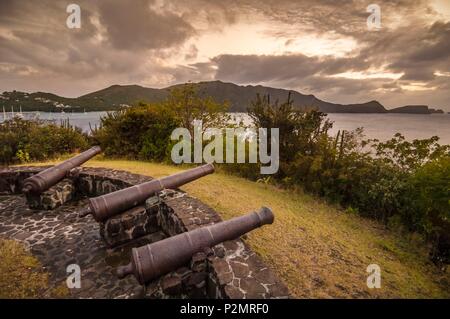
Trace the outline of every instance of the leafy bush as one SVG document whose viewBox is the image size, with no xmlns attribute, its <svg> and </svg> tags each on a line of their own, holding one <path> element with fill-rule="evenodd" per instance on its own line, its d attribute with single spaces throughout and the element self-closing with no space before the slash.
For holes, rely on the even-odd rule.
<svg viewBox="0 0 450 319">
<path fill-rule="evenodd" d="M 206 96 L 202 96 L 198 90 L 198 85 L 193 83 L 187 83 L 180 86 L 172 88 L 169 96 L 163 103 L 166 111 L 172 113 L 180 127 L 186 128 L 193 137 L 194 129 L 193 130 L 194 121 L 202 121 L 203 134 L 208 128 L 220 128 L 225 126 L 229 119 L 229 115 L 226 113 L 228 109 L 228 103 L 217 103 L 212 97 Z"/>
<path fill-rule="evenodd" d="M 93 139 L 103 147 L 105 155 L 159 161 L 169 161 L 172 147 L 177 141 L 172 141 L 170 137 L 173 130 L 179 127 L 187 128 L 193 138 L 193 126 L 195 120 L 202 122 L 203 132 L 209 128 L 215 127 L 220 128 L 226 125 L 228 118 L 226 111 L 228 106 L 224 103 L 218 103 L 209 97 L 200 97 L 195 84 L 186 84 L 172 89 L 169 96 L 165 101 L 155 104 L 140 103 L 133 107 L 109 113 L 101 119 L 101 124 L 100 128 L 93 130 Z"/>
<path fill-rule="evenodd" d="M 308 155 L 313 155 L 318 151 L 317 149 L 322 139 L 327 138 L 327 132 L 331 127 L 331 123 L 325 119 L 326 114 L 315 111 L 302 112 L 294 109 L 293 102 L 289 94 L 287 100 L 281 104 L 277 99 L 272 105 L 269 97 L 257 95 L 256 100 L 252 102 L 248 110 L 248 114 L 252 119 L 256 128 L 279 128 L 279 134 L 280 138 L 279 143 L 280 164 L 280 169 L 277 175 L 282 178 L 286 176 L 290 176 L 289 168 L 285 165 L 299 154 Z"/>
<path fill-rule="evenodd" d="M 438 144 L 438 137 L 408 142 L 402 134 L 397 134 L 390 140 L 383 142 L 376 140 L 364 140 L 362 128 L 351 132 L 339 132 L 335 138 L 329 137 L 329 130 L 332 126 L 324 114 L 313 110 L 305 111 L 297 111 L 293 109 L 290 97 L 283 103 L 271 103 L 269 97 L 257 97 L 248 111 L 257 128 L 279 128 L 280 136 L 280 171 L 275 177 L 278 183 L 289 185 L 299 185 L 309 192 L 325 197 L 346 207 L 348 211 L 357 212 L 362 215 L 376 219 L 386 224 L 401 223 L 407 230 L 419 232 L 427 236 L 433 244 L 432 257 L 435 261 L 448 262 L 450 249 L 450 146 Z M 245 175 L 257 179 L 265 177 L 259 175 L 258 167 L 252 166 L 253 172 L 244 171 Z"/>
<path fill-rule="evenodd" d="M 102 146 L 106 156 L 117 156 L 121 157 L 158 160 L 162 161 L 167 159 L 170 154 L 170 136 L 173 130 L 178 126 L 175 118 L 172 112 L 168 112 L 164 106 L 160 105 L 151 105 L 141 104 L 135 107 L 109 113 L 101 119 L 101 127 L 93 131 L 92 139 Z"/>
<path fill-rule="evenodd" d="M 67 125 L 62 126 L 46 121 L 25 120 L 17 118 L 6 121 L 0 124 L 0 163 L 5 164 L 9 164 L 18 162 L 39 161 L 56 157 L 60 155 L 86 149 L 88 146 L 88 140 L 86 135 L 82 133 L 80 129 Z"/>
<path fill-rule="evenodd" d="M 425 164 L 419 168 L 409 177 L 409 196 L 410 206 L 405 206 L 401 213 L 402 219 L 415 230 L 419 230 L 425 233 L 435 244 L 431 252 L 432 260 L 448 263 L 450 262 L 450 156 L 443 156 Z"/>
</svg>

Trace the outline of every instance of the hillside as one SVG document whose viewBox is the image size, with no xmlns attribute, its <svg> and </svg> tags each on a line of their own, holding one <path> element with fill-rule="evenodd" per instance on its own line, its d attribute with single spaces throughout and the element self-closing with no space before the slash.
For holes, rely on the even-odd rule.
<svg viewBox="0 0 450 319">
<path fill-rule="evenodd" d="M 419 114 L 428 114 L 429 112 L 429 110 L 427 106 L 423 105 L 409 105 L 401 107 L 391 110 L 392 113 L 409 113 L 413 112 Z"/>
<path fill-rule="evenodd" d="M 128 86 L 113 85 L 113 86 L 88 94 L 82 96 L 76 99 L 83 105 L 95 105 L 96 107 L 109 108 L 116 108 L 121 106 L 130 105 L 138 101 L 159 102 L 163 100 L 167 97 L 167 92 L 163 90 L 142 87 L 137 85 L 126 85 Z"/>
<path fill-rule="evenodd" d="M 17 91 L 3 92 L 0 96 L 0 112 L 3 106 L 9 112 L 13 107 L 17 112 L 20 106 L 23 111 L 48 111 L 57 112 L 62 110 L 75 112 L 92 111 L 101 111 L 114 110 L 134 104 L 140 101 L 147 102 L 160 102 L 168 96 L 170 89 L 184 84 L 180 84 L 161 89 L 148 88 L 136 85 L 116 85 L 75 98 L 68 98 L 49 93 L 40 92 L 26 93 Z M 199 92 L 205 96 L 210 96 L 220 102 L 228 101 L 231 112 L 245 112 L 251 101 L 255 99 L 256 94 L 270 95 L 272 100 L 284 101 L 291 92 L 295 107 L 300 108 L 314 108 L 326 113 L 399 113 L 428 114 L 443 111 L 431 109 L 426 106 L 407 106 L 389 110 L 377 101 L 355 104 L 339 104 L 323 101 L 312 95 L 305 95 L 296 91 L 260 86 L 242 86 L 231 83 L 225 83 L 220 81 L 198 82 Z"/>
<path fill-rule="evenodd" d="M 54 94 L 41 92 L 30 93 L 20 92 L 19 91 L 5 92 L 0 96 L 0 106 L 4 107 L 7 111 L 11 111 L 13 107 L 16 112 L 21 107 L 23 111 L 42 111 L 61 112 L 62 109 L 66 112 L 103 111 L 115 110 L 135 103 L 139 101 L 155 102 L 162 101 L 167 95 L 167 91 L 156 89 L 146 88 L 135 85 L 124 86 L 114 85 L 113 86 L 75 98 L 65 98 Z"/>
<path fill-rule="evenodd" d="M 386 109 L 379 103 L 375 101 L 359 104 L 354 104 L 346 105 L 329 103 L 321 100 L 312 95 L 305 95 L 296 91 L 260 86 L 253 86 L 249 85 L 245 86 L 241 86 L 231 83 L 226 83 L 219 81 L 214 81 L 210 82 L 202 82 L 198 83 L 201 93 L 206 96 L 213 96 L 218 102 L 229 101 L 231 110 L 235 112 L 245 112 L 251 101 L 255 99 L 256 94 L 265 95 L 269 94 L 273 101 L 277 100 L 284 101 L 290 92 L 295 106 L 302 108 L 316 108 L 325 113 L 385 113 Z M 172 88 L 178 86 L 173 86 L 168 89 Z"/>
<path fill-rule="evenodd" d="M 450 293 L 449 286 L 449 272 L 439 272 L 437 268 L 428 261 L 425 246 L 415 235 L 401 235 L 387 229 L 379 223 L 342 210 L 299 191 L 281 189 L 274 186 L 254 182 L 219 171 L 186 185 L 181 188 L 217 210 L 225 220 L 251 211 L 263 206 L 267 206 L 274 210 L 275 224 L 258 229 L 247 234 L 245 240 L 251 246 L 288 286 L 294 297 L 299 298 L 448 298 Z M 112 160 L 94 160 L 88 161 L 87 166 L 117 169 L 156 177 L 160 177 L 179 172 L 181 168 L 162 164 L 134 161 Z M 366 266 L 376 263 L 381 267 L 382 285 L 380 289 L 368 289 L 366 283 L 367 275 Z"/>
<path fill-rule="evenodd" d="M 406 106 L 400 107 L 389 110 L 390 113 L 399 113 L 420 114 L 424 114 L 441 113 L 445 113 L 441 110 L 437 110 L 432 108 L 428 108 L 428 106 L 424 105 L 408 105 Z"/>
</svg>

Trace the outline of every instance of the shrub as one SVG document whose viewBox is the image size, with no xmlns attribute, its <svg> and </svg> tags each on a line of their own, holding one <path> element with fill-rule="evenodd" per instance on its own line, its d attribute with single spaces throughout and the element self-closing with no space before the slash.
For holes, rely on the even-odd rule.
<svg viewBox="0 0 450 319">
<path fill-rule="evenodd" d="M 216 101 L 211 97 L 202 95 L 198 90 L 198 84 L 187 83 L 180 86 L 172 88 L 169 96 L 163 103 L 167 111 L 172 113 L 180 127 L 186 128 L 193 137 L 194 129 L 193 130 L 194 121 L 201 121 L 202 123 L 203 132 L 209 128 L 223 128 L 227 123 L 230 117 L 227 113 L 228 107 L 228 103 L 220 103 Z"/>
<path fill-rule="evenodd" d="M 408 142 L 402 134 L 397 134 L 390 140 L 383 142 L 376 140 L 364 140 L 362 128 L 351 132 L 339 132 L 335 138 L 329 137 L 328 132 L 332 125 L 322 113 L 313 110 L 299 111 L 294 108 L 289 95 L 284 103 L 271 103 L 270 98 L 257 96 L 249 110 L 256 127 L 279 128 L 280 136 L 280 171 L 275 177 L 278 183 L 289 185 L 298 185 L 310 192 L 325 197 L 346 207 L 351 211 L 392 225 L 401 223 L 405 229 L 426 235 L 433 245 L 431 253 L 433 260 L 448 262 L 450 249 L 450 146 L 438 144 L 438 137 Z M 247 169 L 234 171 L 256 179 L 267 177 L 258 175 L 257 166 L 251 173 Z"/>
<path fill-rule="evenodd" d="M 81 130 L 68 125 L 60 126 L 48 121 L 22 120 L 24 119 L 15 118 L 7 121 L 0 124 L 0 163 L 5 164 L 9 164 L 17 162 L 26 162 L 34 160 L 44 160 L 56 157 L 64 154 L 86 149 L 88 146 L 87 136 L 81 132 Z"/>
<path fill-rule="evenodd" d="M 203 132 L 209 128 L 221 128 L 226 126 L 229 117 L 226 112 L 227 108 L 227 103 L 218 103 L 209 97 L 201 97 L 195 84 L 186 84 L 172 89 L 169 96 L 165 101 L 155 104 L 140 103 L 135 106 L 118 111 L 109 113 L 101 119 L 101 124 L 100 128 L 93 130 L 93 140 L 102 146 L 106 155 L 160 161 L 169 161 L 171 148 L 177 142 L 170 139 L 171 134 L 174 129 L 180 127 L 188 129 L 192 137 L 194 136 L 193 129 L 194 121 L 202 121 Z"/>
<path fill-rule="evenodd" d="M 116 156 L 129 158 L 150 159 L 160 161 L 167 160 L 170 155 L 170 147 L 171 143 L 170 136 L 172 132 L 178 125 L 173 113 L 168 111 L 163 105 L 147 105 L 142 103 L 137 106 L 118 111 L 111 112 L 101 119 L 101 124 L 100 128 L 93 131 L 93 140 L 102 146 L 106 156 Z"/>
<path fill-rule="evenodd" d="M 413 230 L 418 230 L 425 233 L 434 244 L 431 252 L 431 256 L 434 261 L 450 263 L 450 156 L 443 156 L 425 164 L 409 177 L 410 190 L 409 195 L 410 205 L 405 207 L 401 212 L 403 221 L 410 225 Z"/>
<path fill-rule="evenodd" d="M 327 138 L 327 133 L 332 124 L 325 118 L 325 114 L 314 110 L 305 112 L 294 109 L 293 101 L 289 94 L 287 100 L 280 104 L 278 100 L 271 103 L 269 95 L 262 97 L 258 94 L 248 109 L 248 114 L 252 119 L 256 128 L 279 128 L 279 143 L 280 167 L 277 176 L 281 178 L 292 175 L 287 164 L 299 154 L 309 156 L 313 156 L 318 150 L 322 139 Z"/>
</svg>

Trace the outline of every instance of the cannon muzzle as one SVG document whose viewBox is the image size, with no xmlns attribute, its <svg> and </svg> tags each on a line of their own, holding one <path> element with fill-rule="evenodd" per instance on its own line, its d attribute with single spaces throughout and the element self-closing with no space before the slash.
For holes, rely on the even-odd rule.
<svg viewBox="0 0 450 319">
<path fill-rule="evenodd" d="M 101 148 L 98 146 L 94 146 L 88 150 L 74 157 L 59 164 L 49 168 L 37 174 L 25 179 L 24 184 L 22 189 L 23 193 L 41 193 L 45 191 L 56 184 L 67 176 L 70 172 L 70 171 L 86 162 L 101 152 Z"/>
<path fill-rule="evenodd" d="M 81 217 L 92 214 L 95 220 L 99 222 L 121 213 L 133 207 L 142 203 L 147 199 L 163 189 L 174 189 L 197 179 L 214 172 L 214 166 L 211 164 L 207 164 L 159 179 L 154 180 L 110 193 L 94 198 L 89 199 L 89 203 L 87 208 L 83 208 L 79 213 L 80 218 Z"/>
<path fill-rule="evenodd" d="M 141 285 L 158 277 L 176 269 L 188 263 L 192 256 L 208 247 L 210 248 L 225 241 L 235 239 L 254 229 L 274 222 L 274 215 L 270 209 L 266 207 L 262 207 L 258 212 L 254 212 L 209 226 L 203 227 L 155 242 L 147 245 L 132 249 L 131 263 L 117 268 L 117 276 L 122 279 L 132 273 Z"/>
</svg>

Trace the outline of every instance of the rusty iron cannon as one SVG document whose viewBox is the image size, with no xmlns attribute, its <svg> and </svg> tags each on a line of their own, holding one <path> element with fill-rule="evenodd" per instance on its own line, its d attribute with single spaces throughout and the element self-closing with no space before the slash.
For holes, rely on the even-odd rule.
<svg viewBox="0 0 450 319">
<path fill-rule="evenodd" d="M 98 146 L 94 146 L 88 150 L 59 164 L 44 170 L 43 171 L 24 180 L 23 188 L 22 189 L 23 193 L 34 193 L 38 194 L 43 192 L 47 190 L 56 184 L 69 175 L 72 170 L 81 165 L 95 156 L 101 152 L 101 148 Z"/>
<path fill-rule="evenodd" d="M 182 233 L 147 245 L 132 249 L 131 262 L 127 265 L 118 267 L 117 272 L 118 278 L 123 278 L 132 273 L 141 285 L 158 277 L 176 269 L 188 263 L 192 256 L 196 253 L 228 240 L 232 240 L 237 238 L 252 230 L 267 224 L 272 224 L 274 220 L 274 216 L 271 210 L 266 207 L 262 207 L 258 212 L 254 212 L 212 225 L 195 229 L 191 231 Z"/>
<path fill-rule="evenodd" d="M 211 163 L 201 166 L 159 179 L 155 179 L 144 183 L 103 195 L 98 197 L 89 199 L 88 206 L 80 210 L 79 215 L 81 217 L 92 214 L 95 220 L 99 222 L 103 221 L 113 216 L 121 213 L 144 202 L 150 197 L 165 189 L 172 189 L 176 188 L 214 172 L 214 167 Z"/>
</svg>

